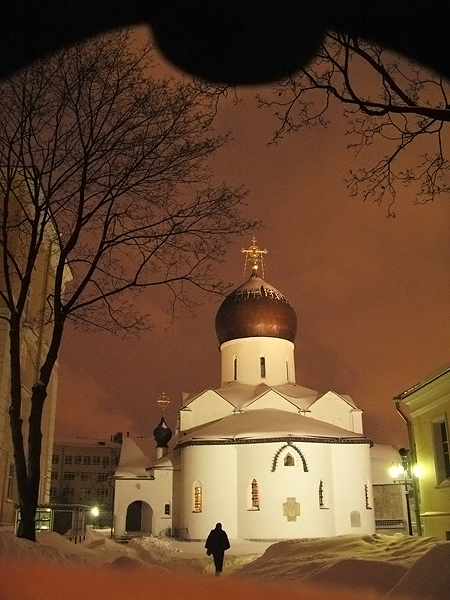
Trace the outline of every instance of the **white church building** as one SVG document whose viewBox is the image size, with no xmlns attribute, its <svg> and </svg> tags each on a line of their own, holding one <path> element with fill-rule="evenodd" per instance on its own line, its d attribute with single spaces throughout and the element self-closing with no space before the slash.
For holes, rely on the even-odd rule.
<svg viewBox="0 0 450 600">
<path fill-rule="evenodd" d="M 167 450 L 171 432 L 163 419 L 154 432 L 155 439 L 126 437 L 123 441 L 120 460 L 115 476 L 114 533 L 116 538 L 139 531 L 157 536 L 170 533 L 189 540 L 203 540 L 219 520 L 231 539 L 273 540 L 371 533 L 375 531 L 370 461 L 371 441 L 363 434 L 362 413 L 349 396 L 342 396 L 332 391 L 322 394 L 297 384 L 295 378 L 294 342 L 297 326 L 296 313 L 284 295 L 261 278 L 259 272 L 263 252 L 253 243 L 246 255 L 252 260 L 252 273 L 249 279 L 225 298 L 216 315 L 216 331 L 220 347 L 221 369 L 221 387 L 186 396 L 180 411 L 173 451 Z"/>
</svg>

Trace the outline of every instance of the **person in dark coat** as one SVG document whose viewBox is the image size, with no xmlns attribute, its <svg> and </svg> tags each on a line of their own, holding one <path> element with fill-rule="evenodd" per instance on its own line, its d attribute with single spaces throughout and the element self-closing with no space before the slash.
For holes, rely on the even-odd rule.
<svg viewBox="0 0 450 600">
<path fill-rule="evenodd" d="M 223 568 L 224 552 L 231 547 L 226 533 L 222 528 L 222 524 L 217 522 L 215 529 L 211 530 L 206 541 L 205 546 L 208 556 L 212 555 L 213 557 L 217 576 L 221 574 Z"/>
</svg>

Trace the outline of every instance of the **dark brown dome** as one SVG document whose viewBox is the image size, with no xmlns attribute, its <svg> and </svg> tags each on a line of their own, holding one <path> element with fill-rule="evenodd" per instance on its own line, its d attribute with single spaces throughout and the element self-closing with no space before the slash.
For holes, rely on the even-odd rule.
<svg viewBox="0 0 450 600">
<path fill-rule="evenodd" d="M 217 336 L 220 344 L 230 340 L 248 337 L 274 337 L 294 341 L 297 327 L 297 320 L 295 312 L 284 295 L 261 279 L 254 271 L 249 280 L 231 293 L 222 303 L 217 313 L 215 323 Z"/>
</svg>

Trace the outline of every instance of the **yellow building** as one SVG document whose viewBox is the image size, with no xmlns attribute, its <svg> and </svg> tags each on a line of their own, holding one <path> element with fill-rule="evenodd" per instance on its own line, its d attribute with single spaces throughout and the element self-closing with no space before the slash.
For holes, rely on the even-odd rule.
<svg viewBox="0 0 450 600">
<path fill-rule="evenodd" d="M 23 433 L 25 444 L 28 436 L 28 422 L 32 386 L 39 380 L 39 368 L 47 352 L 52 328 L 49 319 L 47 300 L 52 291 L 55 266 L 59 256 L 55 233 L 47 224 L 43 241 L 35 263 L 22 322 L 21 349 L 22 405 Z M 18 499 L 15 481 L 15 468 L 9 419 L 10 395 L 10 369 L 8 308 L 0 296 L 0 523 L 13 523 L 15 516 L 15 507 Z M 51 466 L 56 404 L 57 378 L 57 364 L 48 388 L 48 395 L 44 405 L 42 428 L 41 476 L 38 503 L 48 502 L 50 489 Z M 23 228 L 12 225 L 0 186 L 0 223 L 8 213 L 8 246 L 16 261 L 15 274 L 20 271 L 26 255 L 26 233 Z M 22 212 L 27 205 L 26 198 L 27 188 L 23 178 L 17 184 L 16 192 Z M 6 280 L 5 273 L 0 268 L 0 288 L 5 292 Z M 11 278 L 13 287 L 18 286 L 16 275 Z M 2 244 L 0 244 L 0 265 L 3 265 Z M 8 267 L 11 274 L 13 269 L 9 260 Z M 10 213 L 12 204 L 10 200 L 8 207 Z"/>
<path fill-rule="evenodd" d="M 450 540 L 450 449 L 449 445 L 450 395 L 450 365 L 429 376 L 424 380 L 398 396 L 395 400 L 407 406 L 410 412 L 413 442 L 415 446 L 418 464 L 420 468 L 419 486 L 420 490 L 420 511 L 423 528 L 423 536 L 434 536 L 444 540 Z"/>
</svg>

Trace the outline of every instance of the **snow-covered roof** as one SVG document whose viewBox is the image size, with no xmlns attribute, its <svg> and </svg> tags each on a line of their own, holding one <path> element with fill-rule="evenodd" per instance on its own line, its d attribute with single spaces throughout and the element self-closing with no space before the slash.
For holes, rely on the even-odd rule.
<svg viewBox="0 0 450 600">
<path fill-rule="evenodd" d="M 147 477 L 148 473 L 146 469 L 154 463 L 156 459 L 156 444 L 154 439 L 150 438 L 140 438 L 124 437 L 122 444 L 122 448 L 118 465 L 115 474 L 116 477 L 132 477 L 136 476 Z"/>
<path fill-rule="evenodd" d="M 210 388 L 199 393 L 186 395 L 184 397 L 185 400 L 182 409 L 187 407 L 197 398 L 201 396 L 207 391 L 211 390 L 225 399 L 237 410 L 243 410 L 256 400 L 271 390 L 274 391 L 294 405 L 300 410 L 307 411 L 316 401 L 330 393 L 335 395 L 343 400 L 353 408 L 357 408 L 352 399 L 349 395 L 341 395 L 330 390 L 324 394 L 291 382 L 287 382 L 283 384 L 272 386 L 262 383 L 256 385 L 244 384 L 237 381 L 232 381 L 220 388 L 214 389 Z"/>
<path fill-rule="evenodd" d="M 289 383 L 273 386 L 269 386 L 263 383 L 256 385 L 244 384 L 237 381 L 232 381 L 224 386 L 213 390 L 225 399 L 237 410 L 241 410 L 269 391 L 273 390 L 280 394 L 300 409 L 305 410 L 316 400 L 322 395 L 317 392 L 293 383 Z M 185 402 L 182 408 L 185 408 L 197 398 L 204 394 L 205 390 L 197 394 L 193 394 L 185 397 Z"/>
<path fill-rule="evenodd" d="M 178 446 L 182 446 L 186 444 L 204 441 L 216 441 L 249 440 L 286 437 L 334 440 L 367 440 L 364 435 L 343 429 L 331 424 L 298 414 L 277 409 L 265 408 L 232 414 L 203 427 L 198 427 L 179 439 Z"/>
</svg>

